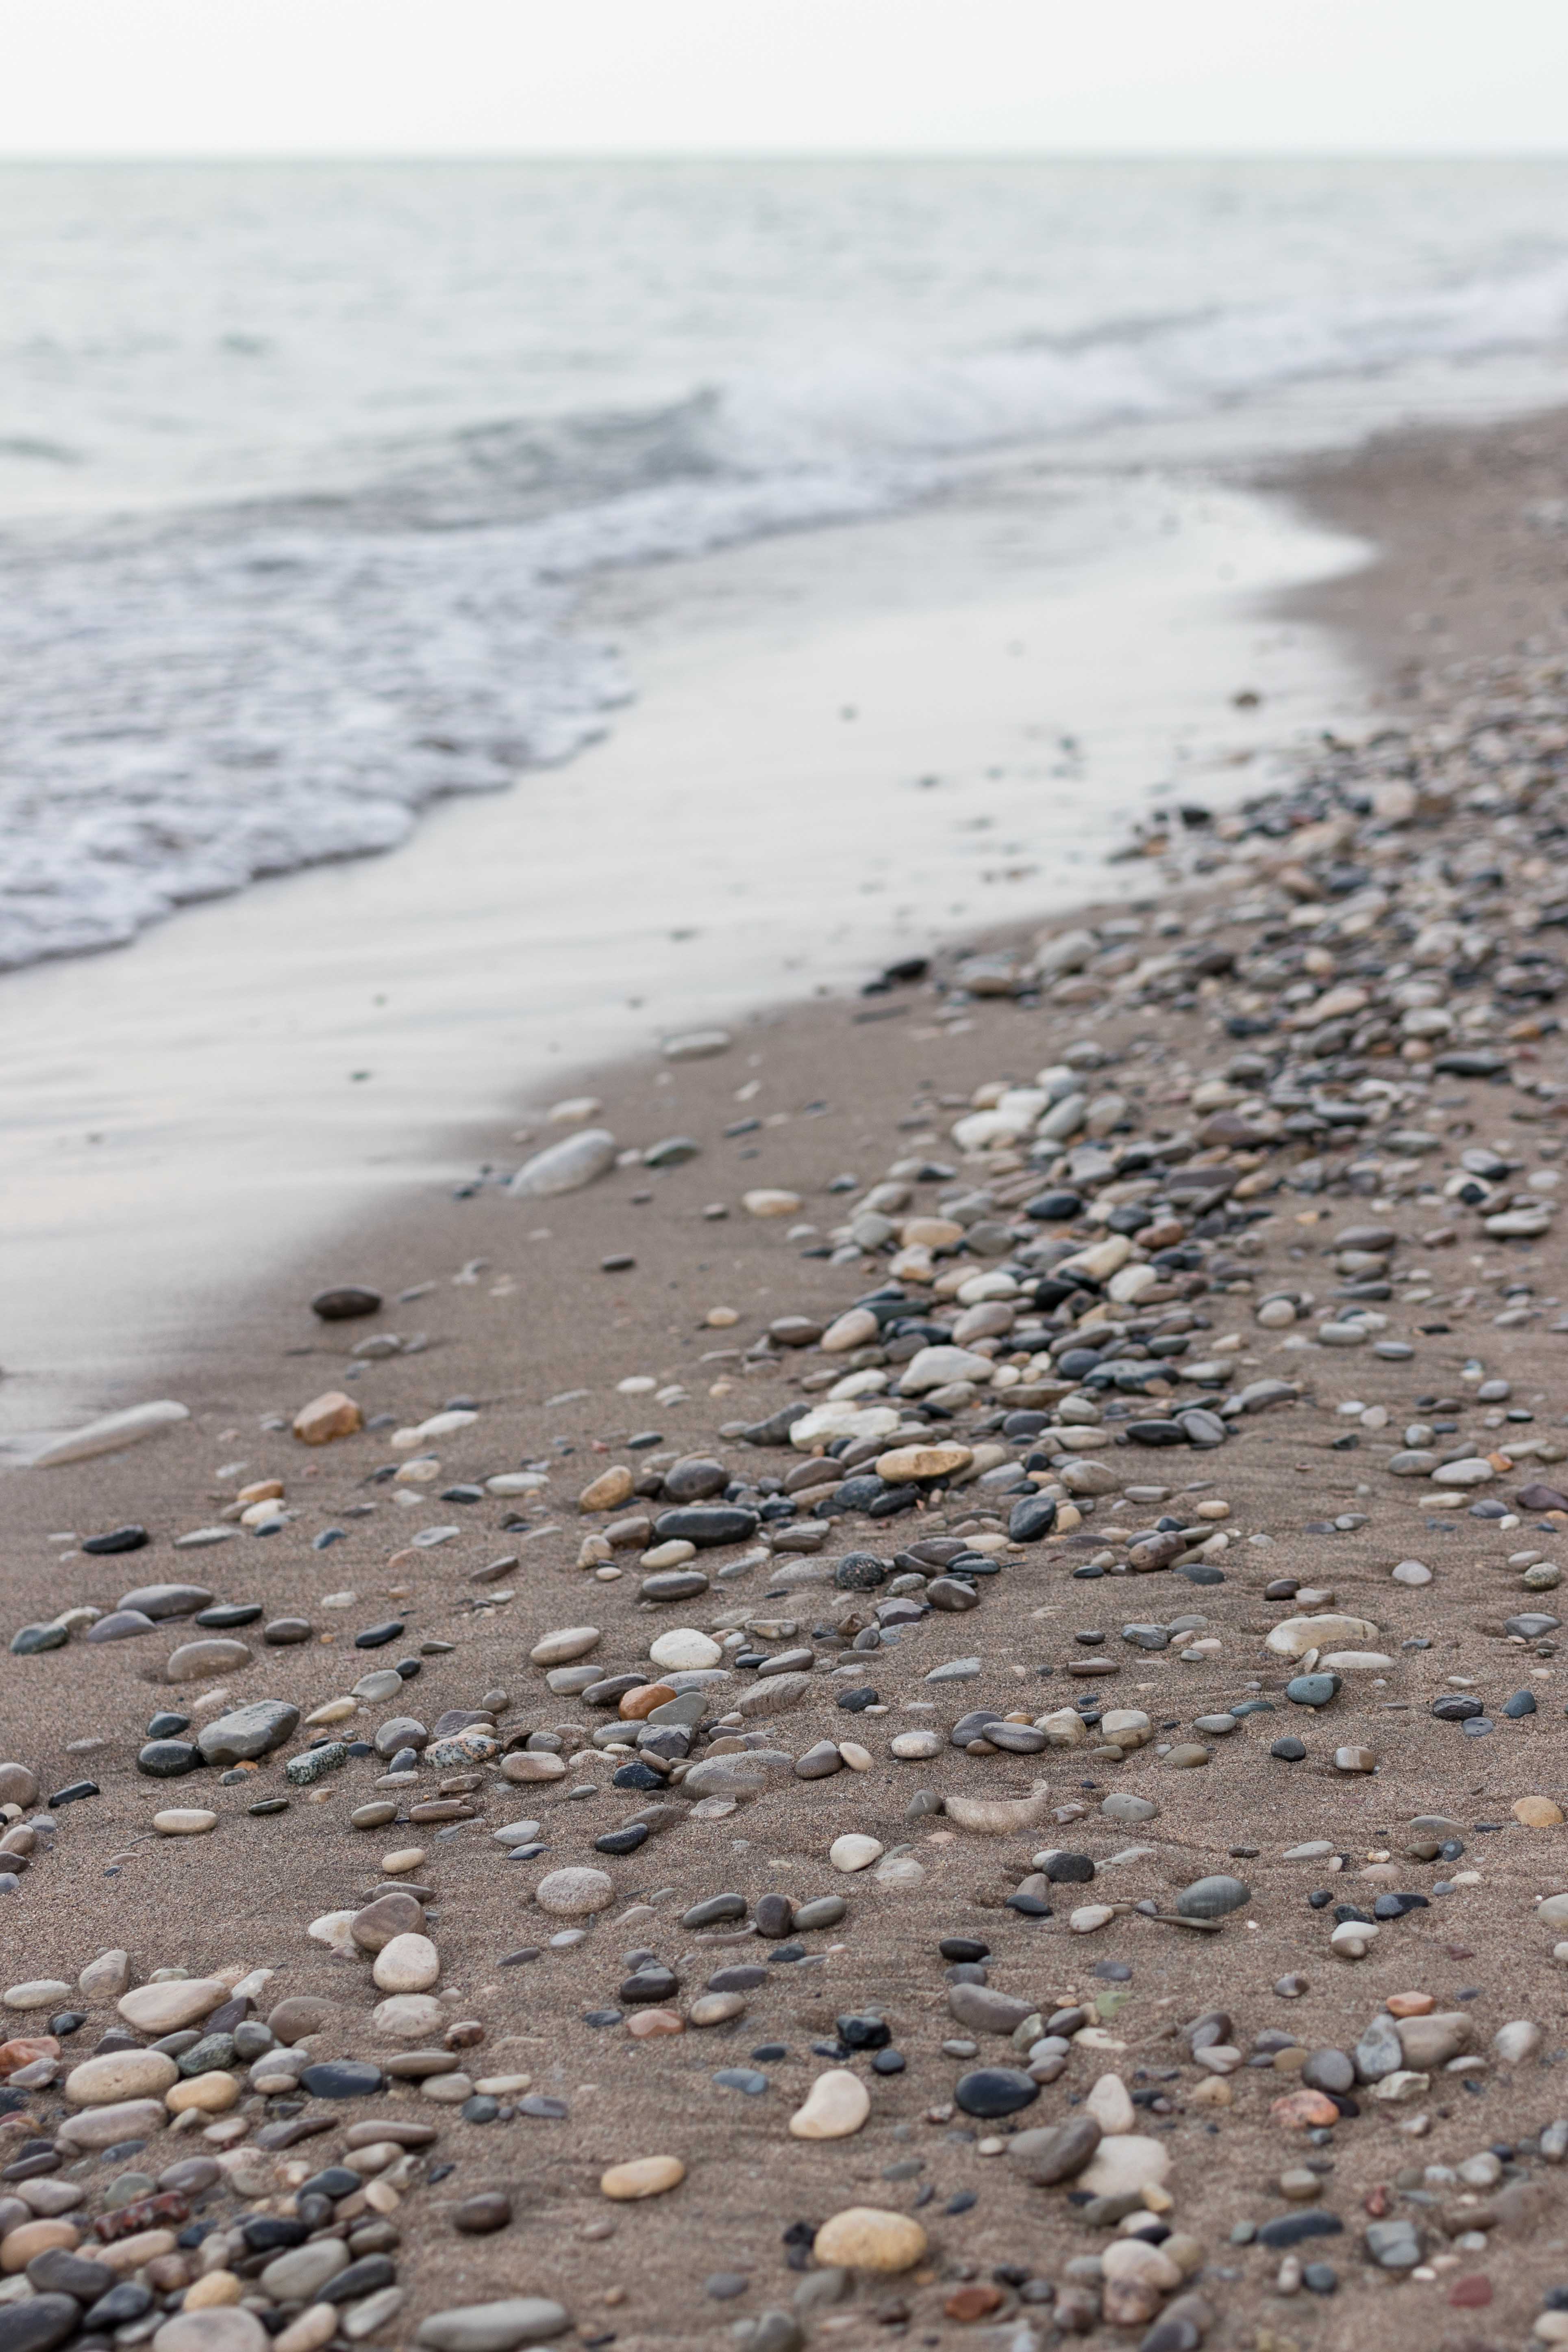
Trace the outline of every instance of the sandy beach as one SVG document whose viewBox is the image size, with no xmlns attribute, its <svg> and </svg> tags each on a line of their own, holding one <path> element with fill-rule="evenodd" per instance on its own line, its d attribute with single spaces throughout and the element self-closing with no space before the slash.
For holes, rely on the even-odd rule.
<svg viewBox="0 0 1568 2352">
<path fill-rule="evenodd" d="M 556 820 L 493 799 L 446 810 L 412 851 L 183 915 L 121 957 L 9 979 L 37 1148 L 17 1188 L 29 1304 L 10 1427 L 17 1442 L 154 1397 L 189 1415 L 134 1447 L 5 1476 L 9 1659 L 0 1936 L 12 2035 L 0 2053 L 0 2188 L 73 2244 L 192 2307 L 254 2308 L 282 2352 L 360 2340 L 443 2346 L 973 2343 L 1026 2352 L 1074 2335 L 1162 2351 L 1522 2343 L 1568 2273 L 1562 1990 L 1568 1790 L 1553 1609 L 1567 1519 L 1560 1048 L 1566 422 L 1390 436 L 1237 492 L 1188 485 L 1179 562 L 1105 568 L 1104 604 L 1128 598 L 1120 662 L 1165 666 L 1195 771 L 1167 777 L 1196 820 L 1151 821 L 1148 735 L 1119 730 L 1106 617 L 1050 598 L 1051 512 L 978 504 L 699 561 L 627 729 L 571 771 Z M 188 2026 L 268 2040 L 207 2051 L 213 2103 L 95 2129 L 78 2067 L 166 1970 L 195 1979 Z M 605 839 L 601 922 L 563 921 L 552 994 L 476 987 L 521 888 L 548 908 L 584 824 Z M 672 831 L 693 746 L 721 770 L 739 709 L 774 749 L 741 851 Z M 143 1760 L 263 1700 L 279 1704 L 261 1748 L 159 1779 Z M 1025 740 L 1072 683 L 1091 718 L 1085 769 L 1047 788 Z M 361 2272 L 326 2305 L 263 2273 L 280 2247 L 334 2239 Z M 1279 559 L 1281 501 L 1301 517 L 1289 584 L 1195 605 L 1195 572 Z M 535 1154 L 603 1129 L 613 1165 L 581 1190 L 517 1191 Z M 251 964 L 226 940 L 279 930 L 280 1017 L 237 1018 Z M 612 840 L 618 759 L 669 763 L 643 829 Z M 389 1053 L 364 999 L 377 937 L 414 1000 Z M 0 2347 L 66 2341 L 26 2317 L 49 2290 L 0 2288 Z M 898 889 L 872 891 L 890 820 L 853 797 L 868 769 L 897 793 Z M 327 2190 L 374 2123 L 435 2135 Z M 790 617 L 823 562 L 844 579 L 837 634 Z M 393 1885 L 404 1975 L 350 1924 Z M 846 2118 L 842 2138 L 790 2127 L 824 2074 Z M 1041 631 L 1057 667 L 1014 688 L 1005 646 Z M 707 923 L 687 942 L 680 866 L 708 858 Z M 594 625 L 634 625 L 636 580 L 605 584 Z M 367 1285 L 374 1311 L 324 1322 L 312 1297 Z M 110 1146 L 59 1143 L 96 1092 Z M 618 2195 L 613 2168 L 658 2158 L 658 2193 Z M 1300 721 L 1330 705 L 1332 738 L 1307 758 Z M 866 572 L 906 589 L 867 621 Z M 994 593 L 1007 534 L 1020 584 Z"/>
</svg>

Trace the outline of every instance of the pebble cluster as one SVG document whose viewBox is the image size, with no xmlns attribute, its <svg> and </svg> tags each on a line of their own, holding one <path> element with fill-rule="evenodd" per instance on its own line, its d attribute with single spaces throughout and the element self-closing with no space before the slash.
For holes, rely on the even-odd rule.
<svg viewBox="0 0 1568 2352">
<path fill-rule="evenodd" d="M 683 1378 L 642 1372 L 529 1405 L 432 1390 L 430 1334 L 393 1331 L 376 1290 L 341 1283 L 311 1302 L 337 1384 L 270 1414 L 211 1480 L 211 1415 L 166 1400 L 107 1417 L 39 1455 L 34 1481 L 87 1464 L 121 1513 L 54 1538 L 58 1613 L 10 1630 L 11 1760 L 0 1765 L 0 1914 L 16 1979 L 0 1991 L 0 2352 L 151 2344 L 157 2352 L 321 2352 L 370 2340 L 479 2352 L 569 2336 L 588 2346 L 722 2339 L 757 2352 L 904 2334 L 1032 2351 L 1075 2333 L 1163 2352 L 1322 2341 L 1329 2312 L 1422 2330 L 1507 2299 L 1509 2342 L 1568 2343 L 1568 2259 L 1554 2238 L 1568 2135 L 1558 1973 L 1568 1961 L 1568 1792 L 1553 1609 L 1568 1520 L 1554 1226 L 1568 1109 L 1555 845 L 1568 826 L 1568 696 L 1558 670 L 1480 674 L 1410 727 L 1326 751 L 1293 793 L 1151 835 L 1140 854 L 1183 861 L 1185 889 L 1018 944 L 895 968 L 855 1008 L 860 1036 L 909 1059 L 910 1108 L 878 1178 L 795 1171 L 691 1213 L 747 1234 L 773 1302 L 704 1308 Z M 216 1912 L 316 1806 L 342 1900 L 246 1917 L 244 1965 L 126 1895 L 127 1948 L 79 1948 L 72 1874 L 178 1845 Z M 600 1184 L 673 1180 L 724 1140 L 763 1153 L 761 1111 L 718 1138 L 623 1146 L 588 1097 L 559 1104 L 528 1160 L 471 1188 L 500 1220 Z M 91 1706 L 62 1728 L 37 1720 L 26 1684 L 59 1651 L 93 1677 Z M 685 2300 L 652 2309 L 639 2287 L 639 2231 L 688 2231 Z M 739 2242 L 710 2208 L 736 2167 L 761 2165 L 770 2226 Z M 191 1496 L 185 1522 L 152 1527 L 136 1482 L 153 1445 Z M 474 1260 L 427 1303 L 432 1322 L 510 1293 Z M 657 2096 L 658 2134 L 608 2116 L 587 2065 Z M 962 1093 L 916 1078 L 915 1046 L 969 1067 Z M 734 1052 L 710 1031 L 668 1042 L 671 1066 Z M 94 1806 L 141 1826 L 100 1862 Z M 516 1927 L 481 1948 L 471 1919 L 487 1902 Z"/>
</svg>

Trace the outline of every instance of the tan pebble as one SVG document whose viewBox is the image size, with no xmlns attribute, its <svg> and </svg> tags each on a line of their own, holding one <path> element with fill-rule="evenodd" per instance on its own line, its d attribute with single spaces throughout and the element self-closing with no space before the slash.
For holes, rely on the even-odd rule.
<svg viewBox="0 0 1568 2352">
<path fill-rule="evenodd" d="M 815 2078 L 804 2105 L 791 2116 L 788 2127 L 792 2137 L 814 2141 L 847 2137 L 861 2129 L 870 2112 L 870 2098 L 865 2083 L 847 2069 L 830 2069 Z"/>
<path fill-rule="evenodd" d="M 1425 1992 L 1416 1991 L 1390 1995 L 1384 2004 L 1390 2014 L 1396 2018 L 1412 2018 L 1431 2014 L 1436 2006 L 1435 1997 Z"/>
<path fill-rule="evenodd" d="M 363 1422 L 359 1405 L 341 1391 L 327 1391 L 300 1410 L 294 1417 L 291 1429 L 296 1439 L 310 1445 L 320 1445 L 358 1432 Z"/>
<path fill-rule="evenodd" d="M 162 2035 L 193 2025 L 231 1997 L 229 1983 L 216 1978 L 189 1978 L 145 1984 L 125 1993 L 117 2003 L 118 2013 L 125 2022 L 139 2031 Z"/>
<path fill-rule="evenodd" d="M 128 2275 L 153 2260 L 174 2253 L 177 2242 L 174 2233 L 167 2229 L 154 2229 L 141 2231 L 94 2252 L 93 2258 Z"/>
<path fill-rule="evenodd" d="M 1230 2106 L 1233 2103 L 1234 2095 L 1229 2083 L 1217 2076 L 1211 2076 L 1197 2085 L 1190 2095 L 1190 2103 L 1209 2106 Z"/>
<path fill-rule="evenodd" d="M 686 2177 L 686 2166 L 679 2158 L 666 2155 L 633 2159 L 610 2167 L 600 2176 L 601 2193 L 616 2201 L 628 2201 L 663 2194 L 678 2186 Z"/>
<path fill-rule="evenodd" d="M 418 1848 L 397 1849 L 383 1856 L 380 1866 L 384 1874 L 390 1876 L 407 1874 L 419 1867 L 426 1859 L 425 1850 Z"/>
<path fill-rule="evenodd" d="M 760 1218 L 769 1218 L 797 1213 L 803 1205 L 802 1198 L 795 1192 L 776 1188 L 757 1188 L 742 1194 L 742 1204 L 751 1215 Z"/>
<path fill-rule="evenodd" d="M 543 1667 L 567 1664 L 585 1656 L 595 1649 L 602 1638 L 601 1629 L 589 1625 L 556 1629 L 545 1635 L 531 1648 L 530 1656 L 531 1664 Z"/>
<path fill-rule="evenodd" d="M 1371 1774 L 1376 1768 L 1378 1759 L 1375 1752 L 1363 1747 L 1345 1746 L 1335 1749 L 1333 1760 L 1336 1770 L 1348 1774 Z"/>
<path fill-rule="evenodd" d="M 237 2304 L 246 2291 L 246 2284 L 227 2269 L 217 2269 L 195 2281 L 185 2292 L 182 2308 L 187 2311 L 196 2309 Z"/>
<path fill-rule="evenodd" d="M 514 1784 L 534 1783 L 556 1780 L 564 1776 L 567 1769 L 565 1761 L 562 1757 L 548 1751 L 537 1752 L 520 1750 L 506 1755 L 501 1760 L 500 1769 L 503 1778 Z"/>
<path fill-rule="evenodd" d="M 684 2021 L 673 2012 L 660 2009 L 646 2009 L 636 2012 L 627 2020 L 627 2031 L 632 2037 L 639 2039 L 679 2033 L 684 2031 Z"/>
<path fill-rule="evenodd" d="M 177 2084 L 165 2094 L 164 2105 L 175 2115 L 191 2108 L 207 2114 L 221 2114 L 238 2102 L 241 2087 L 239 2081 L 226 2071 L 215 2070 Z"/>
<path fill-rule="evenodd" d="M 1511 1816 L 1524 1826 L 1544 1828 L 1562 1824 L 1564 1819 L 1563 1811 L 1550 1799 L 1540 1796 L 1527 1796 L 1515 1801 L 1510 1809 Z"/>
<path fill-rule="evenodd" d="M 578 1499 L 578 1508 L 584 1513 L 598 1513 L 618 1508 L 632 1496 L 635 1486 L 634 1474 L 625 1465 L 615 1465 L 600 1474 L 583 1489 Z"/>
<path fill-rule="evenodd" d="M 22 2272 L 36 2256 L 54 2249 L 72 2250 L 79 2244 L 79 2231 L 64 2218 L 38 2220 L 20 2224 L 0 2239 L 0 2268 L 9 2274 Z"/>
<path fill-rule="evenodd" d="M 68 2074 L 62 2089 L 68 2105 L 80 2107 L 106 2105 L 131 2099 L 163 2095 L 179 2078 L 174 2060 L 153 2049 L 114 2053 L 85 2060 Z"/>
<path fill-rule="evenodd" d="M 864 1771 L 871 1769 L 874 1760 L 869 1751 L 858 1743 L 849 1740 L 842 1740 L 837 1743 L 839 1754 L 847 1769 L 857 1771 Z"/>
<path fill-rule="evenodd" d="M 700 1996 L 694 2000 L 688 2014 L 689 2022 L 699 2029 L 716 2026 L 744 2015 L 746 2011 L 746 2001 L 739 1992 L 731 1991 Z"/>
<path fill-rule="evenodd" d="M 205 1834 L 216 1827 L 217 1814 L 202 1809 L 174 1808 L 162 1811 L 153 1816 L 152 1827 L 163 1836 L 191 1836 Z"/>
<path fill-rule="evenodd" d="M 928 2242 L 926 2231 L 908 2214 L 867 2207 L 851 2207 L 834 2215 L 817 2230 L 813 2246 L 815 2260 L 823 2268 L 863 2269 L 885 2274 L 910 2269 L 925 2255 Z"/>
</svg>

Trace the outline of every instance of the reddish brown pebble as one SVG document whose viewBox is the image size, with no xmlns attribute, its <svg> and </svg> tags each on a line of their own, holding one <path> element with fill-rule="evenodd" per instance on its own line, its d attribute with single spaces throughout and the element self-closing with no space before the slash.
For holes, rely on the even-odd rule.
<svg viewBox="0 0 1568 2352">
<path fill-rule="evenodd" d="M 1451 2306 L 1461 2308 L 1480 2308 L 1491 2303 L 1493 2290 L 1489 2280 L 1482 2274 L 1469 2274 L 1455 2281 L 1449 2288 L 1447 2299 Z"/>
<path fill-rule="evenodd" d="M 945 2316 L 955 2321 L 973 2322 L 987 2316 L 996 2311 L 1004 2300 L 1001 2291 L 994 2285 L 975 2284 L 962 2286 L 948 2297 L 943 2306 Z"/>
</svg>

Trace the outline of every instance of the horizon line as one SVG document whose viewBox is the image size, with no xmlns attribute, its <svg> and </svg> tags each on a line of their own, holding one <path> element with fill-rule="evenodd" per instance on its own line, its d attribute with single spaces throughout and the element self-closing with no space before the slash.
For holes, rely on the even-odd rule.
<svg viewBox="0 0 1568 2352">
<path fill-rule="evenodd" d="M 0 164 L 444 163 L 447 164 L 854 163 L 1542 163 L 1568 162 L 1567 141 L 1561 146 L 1464 148 L 1336 146 L 1270 148 L 882 147 L 659 147 L 464 148 L 429 147 L 84 149 L 62 148 L 0 150 Z"/>
</svg>

